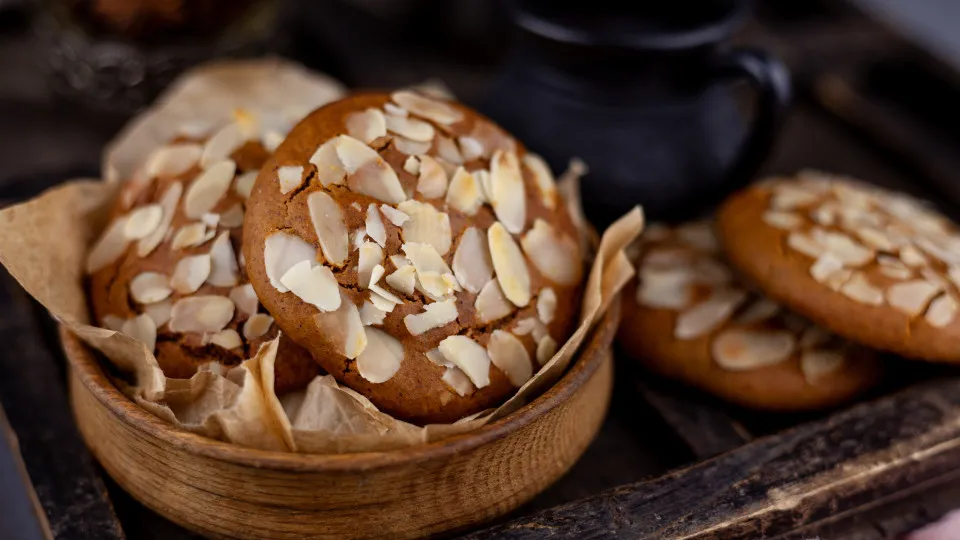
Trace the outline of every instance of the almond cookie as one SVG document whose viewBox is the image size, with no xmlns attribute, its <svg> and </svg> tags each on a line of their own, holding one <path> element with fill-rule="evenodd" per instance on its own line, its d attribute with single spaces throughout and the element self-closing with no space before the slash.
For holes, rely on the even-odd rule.
<svg viewBox="0 0 960 540">
<path fill-rule="evenodd" d="M 838 404 L 869 388 L 879 379 L 880 365 L 871 351 L 846 341 L 745 287 L 722 257 L 710 222 L 695 222 L 672 228 L 651 225 L 644 233 L 635 259 L 639 284 L 634 293 L 623 295 L 623 316 L 618 339 L 625 350 L 652 370 L 664 376 L 685 382 L 736 404 L 757 409 L 783 411 L 816 409 Z"/>
<path fill-rule="evenodd" d="M 773 298 L 848 339 L 908 357 L 947 362 L 960 362 L 960 322 L 957 318 L 960 277 L 960 232 L 952 222 L 913 197 L 877 188 L 857 181 L 819 172 L 803 172 L 792 178 L 776 178 L 742 191 L 726 201 L 718 217 L 718 232 L 732 263 Z"/>
<path fill-rule="evenodd" d="M 583 266 L 576 231 L 543 160 L 526 150 L 496 125 L 466 107 L 408 91 L 387 94 L 361 94 L 321 107 L 296 126 L 261 172 L 250 198 L 244 233 L 244 252 L 252 285 L 281 328 L 310 352 L 323 368 L 389 414 L 419 424 L 452 421 L 499 404 L 526 382 L 569 336 L 577 313 Z"/>
<path fill-rule="evenodd" d="M 271 316 L 263 311 L 245 273 L 240 247 L 245 203 L 259 170 L 270 154 L 256 135 L 255 123 L 243 114 L 240 120 L 200 140 L 183 137 L 153 152 L 134 178 L 123 186 L 104 233 L 88 254 L 89 291 L 96 320 L 103 326 L 141 340 L 153 351 L 166 377 L 189 378 L 202 363 L 215 362 L 231 367 L 254 355 L 261 344 L 276 337 L 279 331 Z M 276 365 L 276 392 L 281 393 L 306 386 L 320 371 L 308 353 L 284 336 L 280 341 Z"/>
</svg>

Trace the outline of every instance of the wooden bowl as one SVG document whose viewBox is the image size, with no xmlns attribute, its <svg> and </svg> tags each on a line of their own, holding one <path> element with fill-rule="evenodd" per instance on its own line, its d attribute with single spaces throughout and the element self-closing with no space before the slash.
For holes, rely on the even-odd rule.
<svg viewBox="0 0 960 540">
<path fill-rule="evenodd" d="M 588 339 L 567 373 L 548 391 L 514 413 L 475 431 L 413 448 L 392 451 L 334 455 L 295 454 L 248 449 L 178 430 L 147 412 L 123 395 L 106 376 L 96 355 L 71 333 L 60 330 L 69 365 L 71 402 L 82 436 L 100 463 L 122 487 L 149 508 L 184 527 L 214 538 L 410 538 L 470 527 L 506 513 L 532 498 L 562 476 L 580 457 L 597 432 L 607 410 L 612 387 L 613 368 L 610 350 L 619 319 L 619 301 L 615 303 Z"/>
</svg>

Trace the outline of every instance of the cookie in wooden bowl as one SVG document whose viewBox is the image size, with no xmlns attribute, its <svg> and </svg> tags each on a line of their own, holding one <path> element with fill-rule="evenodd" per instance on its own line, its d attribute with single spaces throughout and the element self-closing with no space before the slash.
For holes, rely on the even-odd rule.
<svg viewBox="0 0 960 540">
<path fill-rule="evenodd" d="M 888 191 L 851 179 L 809 170 L 791 178 L 775 178 L 739 192 L 726 201 L 718 215 L 718 233 L 731 263 L 776 300 L 850 340 L 912 358 L 960 363 L 960 320 L 957 316 L 960 279 L 960 230 L 948 219 L 910 195 Z"/>
<path fill-rule="evenodd" d="M 575 228 L 543 160 L 531 154 L 498 126 L 465 106 L 407 91 L 360 94 L 321 107 L 296 126 L 264 167 L 250 196 L 243 246 L 252 285 L 281 328 L 308 351 L 324 369 L 392 416 L 421 424 L 450 422 L 499 404 L 524 384 L 570 335 L 578 312 L 583 262 Z"/>
<path fill-rule="evenodd" d="M 189 378 L 203 365 L 212 362 L 231 367 L 254 355 L 261 344 L 276 337 L 279 331 L 273 317 L 263 311 L 247 277 L 239 250 L 247 198 L 260 168 L 270 153 L 261 141 L 248 133 L 246 123 L 238 121 L 200 140 L 181 138 L 154 151 L 135 177 L 122 187 L 104 233 L 91 250 L 88 260 L 89 294 L 97 323 L 136 338 L 153 351 L 166 377 Z M 283 336 L 280 340 L 276 366 L 276 392 L 281 393 L 305 387 L 320 371 L 308 353 Z"/>
<path fill-rule="evenodd" d="M 866 390 L 878 380 L 882 369 L 873 352 L 844 340 L 746 287 L 723 259 L 710 222 L 694 222 L 673 228 L 651 225 L 639 242 L 635 257 L 638 285 L 623 295 L 623 315 L 617 340 L 626 351 L 654 372 L 691 385 L 739 405 L 759 409 L 781 411 L 817 409 L 841 403 Z"/>
</svg>

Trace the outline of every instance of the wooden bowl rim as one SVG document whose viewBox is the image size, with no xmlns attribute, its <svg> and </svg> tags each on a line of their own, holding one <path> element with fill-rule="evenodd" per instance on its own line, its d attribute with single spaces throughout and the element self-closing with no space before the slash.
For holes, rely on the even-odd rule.
<svg viewBox="0 0 960 540">
<path fill-rule="evenodd" d="M 313 454 L 262 450 L 244 447 L 173 428 L 170 424 L 148 412 L 126 396 L 112 383 L 86 345 L 64 327 L 60 328 L 61 339 L 65 342 L 65 353 L 76 376 L 95 398 L 123 422 L 167 443 L 197 455 L 240 465 L 289 471 L 330 472 L 345 471 L 360 471 L 426 462 L 462 453 L 500 438 L 536 420 L 568 399 L 594 374 L 605 359 L 603 349 L 609 349 L 618 326 L 620 313 L 620 302 L 615 298 L 600 322 L 590 333 L 581 348 L 581 353 L 560 380 L 542 394 L 516 411 L 494 422 L 470 432 L 456 435 L 414 447 L 382 451 L 338 454 Z"/>
</svg>

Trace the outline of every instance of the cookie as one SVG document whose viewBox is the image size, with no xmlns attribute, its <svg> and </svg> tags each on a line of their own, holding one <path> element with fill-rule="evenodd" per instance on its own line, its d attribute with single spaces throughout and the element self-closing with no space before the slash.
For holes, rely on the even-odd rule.
<svg viewBox="0 0 960 540">
<path fill-rule="evenodd" d="M 231 367 L 254 355 L 262 343 L 274 339 L 280 330 L 271 316 L 263 311 L 246 275 L 240 250 L 245 203 L 260 168 L 270 153 L 249 131 L 247 121 L 231 124 L 203 140 L 179 139 L 153 152 L 136 177 L 122 187 L 105 232 L 88 255 L 89 293 L 95 318 L 101 325 L 139 339 L 152 349 L 166 377 L 189 378 L 203 364 L 214 362 Z M 282 393 L 306 386 L 320 371 L 310 355 L 284 335 L 280 340 L 276 364 L 276 392 Z"/>
<path fill-rule="evenodd" d="M 774 299 L 850 340 L 911 358 L 960 363 L 960 321 L 957 317 L 960 279 L 960 232 L 952 222 L 911 196 L 884 190 L 850 179 L 817 172 L 802 172 L 794 178 L 777 178 L 742 191 L 725 202 L 718 218 L 718 232 L 732 264 Z"/>
<path fill-rule="evenodd" d="M 841 403 L 871 387 L 880 378 L 880 364 L 872 351 L 850 343 L 746 287 L 723 259 L 710 222 L 694 222 L 674 228 L 651 226 L 644 232 L 635 257 L 639 285 L 623 295 L 623 317 L 617 339 L 624 350 L 654 372 L 691 385 L 745 407 L 776 411 L 813 410 Z"/>
<path fill-rule="evenodd" d="M 527 151 L 502 129 L 465 106 L 406 91 L 389 94 L 359 94 L 320 108 L 296 126 L 261 172 L 249 201 L 243 246 L 252 285 L 281 328 L 310 352 L 326 371 L 391 415 L 419 424 L 449 422 L 500 404 L 528 380 L 569 336 L 577 314 L 584 265 L 575 229 L 543 160 Z"/>
</svg>

